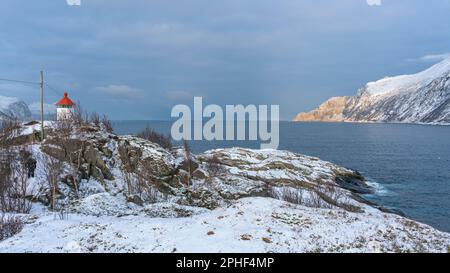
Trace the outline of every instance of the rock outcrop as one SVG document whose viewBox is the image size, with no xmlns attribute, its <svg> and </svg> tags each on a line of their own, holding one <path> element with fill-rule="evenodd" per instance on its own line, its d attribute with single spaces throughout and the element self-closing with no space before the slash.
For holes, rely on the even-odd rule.
<svg viewBox="0 0 450 273">
<path fill-rule="evenodd" d="M 334 122 L 338 122 L 345 121 L 345 118 L 343 114 L 347 104 L 349 97 L 333 97 L 321 105 L 316 109 L 310 112 L 306 113 L 301 113 L 296 116 L 294 120 L 297 121 L 311 121 Z"/>
</svg>

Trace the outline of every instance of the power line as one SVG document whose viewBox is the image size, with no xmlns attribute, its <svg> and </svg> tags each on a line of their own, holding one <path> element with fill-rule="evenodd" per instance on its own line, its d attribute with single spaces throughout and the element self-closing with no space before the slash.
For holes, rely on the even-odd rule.
<svg viewBox="0 0 450 273">
<path fill-rule="evenodd" d="M 0 78 L 0 81 L 6 81 L 19 83 L 30 84 L 39 85 L 42 83 L 38 82 L 34 82 L 21 80 L 10 79 L 4 78 Z M 58 96 L 60 92 L 62 91 L 50 85 L 46 82 L 44 82 L 45 87 L 46 86 L 54 92 L 58 94 Z"/>
<path fill-rule="evenodd" d="M 44 85 L 50 89 L 54 95 L 58 96 L 61 95 L 61 91 L 56 88 L 53 87 L 47 83 L 44 83 Z"/>
<path fill-rule="evenodd" d="M 20 80 L 8 79 L 4 78 L 0 78 L 0 81 L 6 81 L 20 83 L 30 84 L 34 84 L 38 85 L 41 83 L 37 82 L 26 81 Z"/>
<path fill-rule="evenodd" d="M 46 88 L 47 86 L 47 90 L 50 90 L 53 96 L 58 97 L 63 93 L 62 91 L 63 89 L 56 88 L 53 86 L 44 81 L 42 83 Z M 18 80 L 5 78 L 0 78 L 0 81 L 5 81 L 19 83 L 26 84 L 41 85 L 41 83 L 42 82 L 35 82 L 22 80 Z"/>
<path fill-rule="evenodd" d="M 28 84 L 39 85 L 42 83 L 38 82 L 34 82 L 22 80 L 9 79 L 5 78 L 0 78 L 0 81 L 5 81 L 19 83 Z M 59 96 L 61 93 L 61 91 L 45 82 L 44 81 L 44 85 L 50 89 L 54 95 Z"/>
</svg>

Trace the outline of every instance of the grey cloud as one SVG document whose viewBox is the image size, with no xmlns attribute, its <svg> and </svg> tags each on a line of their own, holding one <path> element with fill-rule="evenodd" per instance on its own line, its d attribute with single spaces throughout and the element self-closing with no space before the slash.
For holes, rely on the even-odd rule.
<svg viewBox="0 0 450 273">
<path fill-rule="evenodd" d="M 139 99 L 143 97 L 143 91 L 139 89 L 131 87 L 127 85 L 108 85 L 106 86 L 96 87 L 95 90 L 102 94 L 104 99 L 123 99 L 130 100 Z"/>
<path fill-rule="evenodd" d="M 428 54 L 423 56 L 419 58 L 416 58 L 408 59 L 408 61 L 425 62 L 438 62 L 446 59 L 450 57 L 450 53 L 444 53 L 440 54 Z"/>
</svg>

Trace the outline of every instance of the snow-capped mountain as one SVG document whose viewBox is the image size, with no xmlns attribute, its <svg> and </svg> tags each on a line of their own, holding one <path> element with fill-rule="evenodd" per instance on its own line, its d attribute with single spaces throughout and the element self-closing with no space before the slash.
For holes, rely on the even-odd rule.
<svg viewBox="0 0 450 273">
<path fill-rule="evenodd" d="M 358 91 L 357 95 L 350 97 L 339 97 L 330 99 L 318 108 L 308 113 L 300 113 L 295 119 L 295 121 L 338 121 L 371 122 L 389 122 L 422 123 L 450 124 L 450 58 L 447 59 L 437 64 L 426 70 L 416 74 L 385 78 L 378 81 L 369 83 Z"/>
<path fill-rule="evenodd" d="M 0 119 L 5 118 L 10 118 L 27 119 L 31 118 L 31 112 L 27 104 L 21 100 L 17 98 L 11 97 L 0 96 Z"/>
</svg>

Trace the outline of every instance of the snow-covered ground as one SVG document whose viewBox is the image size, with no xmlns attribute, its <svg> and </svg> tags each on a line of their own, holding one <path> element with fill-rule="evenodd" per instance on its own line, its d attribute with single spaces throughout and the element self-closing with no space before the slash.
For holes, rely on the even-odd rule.
<svg viewBox="0 0 450 273">
<path fill-rule="evenodd" d="M 105 216 L 99 217 L 76 214 L 70 214 L 63 220 L 51 213 L 42 215 L 33 223 L 26 226 L 23 232 L 16 236 L 0 243 L 0 252 L 220 252 L 344 252 L 400 252 L 404 251 L 425 252 L 446 252 L 450 241 L 450 236 L 423 225 L 392 214 L 385 214 L 373 209 L 363 214 L 346 212 L 341 210 L 317 209 L 300 206 L 268 198 L 254 197 L 237 200 L 229 206 L 199 213 L 189 217 L 175 218 L 158 218 L 142 215 L 118 217 Z"/>
</svg>

